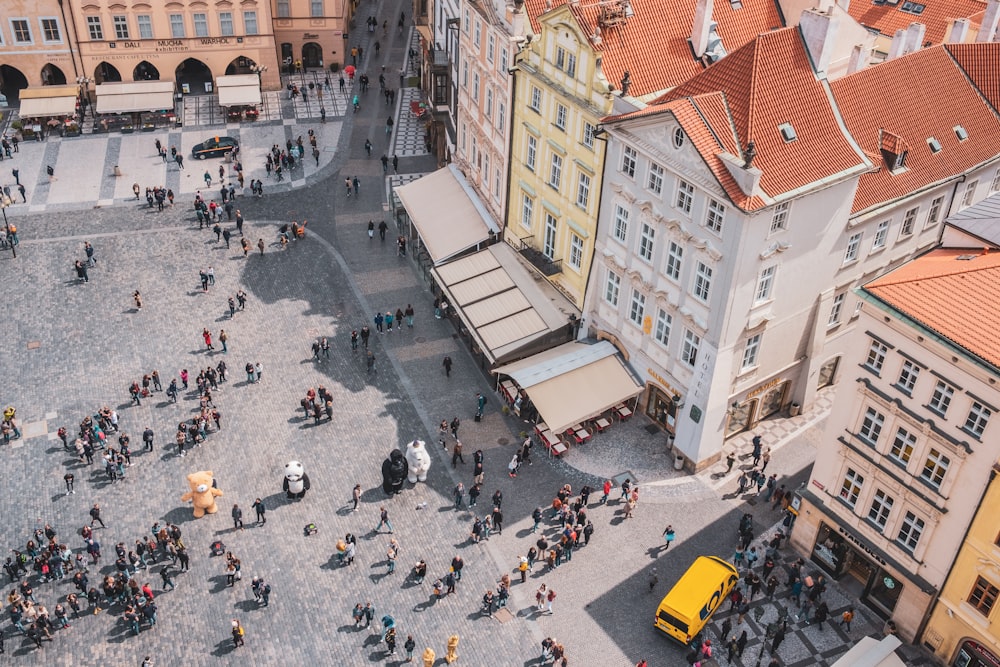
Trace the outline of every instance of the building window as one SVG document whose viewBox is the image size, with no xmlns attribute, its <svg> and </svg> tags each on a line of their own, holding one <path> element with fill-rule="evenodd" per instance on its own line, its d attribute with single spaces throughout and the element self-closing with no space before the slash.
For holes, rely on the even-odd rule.
<svg viewBox="0 0 1000 667">
<path fill-rule="evenodd" d="M 679 281 L 681 271 L 681 267 L 683 252 L 683 247 L 672 241 L 669 244 L 667 261 L 665 267 L 664 272 L 666 276 L 676 281 Z"/>
<path fill-rule="evenodd" d="M 876 445 L 880 436 L 884 423 L 885 417 L 872 407 L 867 407 L 861 427 L 859 431 L 859 435 L 868 441 L 871 445 Z"/>
<path fill-rule="evenodd" d="M 482 151 L 479 152 L 482 157 L 482 181 L 484 189 L 488 189 L 488 179 L 490 171 L 490 159 L 489 154 Z"/>
<path fill-rule="evenodd" d="M 33 42 L 31 34 L 29 21 L 26 19 L 11 19 L 10 23 L 15 43 L 29 43 Z"/>
<path fill-rule="evenodd" d="M 900 231 L 900 237 L 910 236 L 914 229 L 919 208 L 917 206 L 906 211 Z"/>
<path fill-rule="evenodd" d="M 926 481 L 936 488 L 940 488 L 942 482 L 950 464 L 950 459 L 937 449 L 932 448 L 929 452 L 920 476 Z"/>
<path fill-rule="evenodd" d="M 899 378 L 897 382 L 897 386 L 908 394 L 912 392 L 919 373 L 920 369 L 917 365 L 907 359 L 902 366 Z"/>
<path fill-rule="evenodd" d="M 593 148 L 595 139 L 595 126 L 587 122 L 584 122 L 583 127 L 583 144 L 588 148 Z"/>
<path fill-rule="evenodd" d="M 606 284 L 605 295 L 604 294 L 605 301 L 614 306 L 618 306 L 619 301 L 621 280 L 620 276 L 612 271 L 609 270 Z"/>
<path fill-rule="evenodd" d="M 538 88 L 533 86 L 531 89 L 529 107 L 536 112 L 540 112 L 541 102 L 541 90 Z"/>
<path fill-rule="evenodd" d="M 533 215 L 533 199 L 526 194 L 522 194 L 522 200 L 521 223 L 526 229 L 530 229 L 532 225 Z"/>
<path fill-rule="evenodd" d="M 557 221 L 553 216 L 547 213 L 545 217 L 546 219 L 545 224 L 543 244 L 543 254 L 550 259 L 554 259 L 555 255 L 557 226 Z"/>
<path fill-rule="evenodd" d="M 550 167 L 550 174 L 548 184 L 553 188 L 558 191 L 561 183 L 561 175 L 563 158 L 559 155 L 554 153 L 552 155 Z"/>
<path fill-rule="evenodd" d="M 638 326 L 642 326 L 645 304 L 645 295 L 638 291 L 638 289 L 633 288 L 631 298 L 629 313 L 629 320 Z"/>
<path fill-rule="evenodd" d="M 116 39 L 125 40 L 129 39 L 129 32 L 127 18 L 125 15 L 113 15 L 113 24 L 116 36 Z"/>
<path fill-rule="evenodd" d="M 90 40 L 103 40 L 103 30 L 100 16 L 87 16 L 86 19 Z"/>
<path fill-rule="evenodd" d="M 184 16 L 181 14 L 170 14 L 169 19 L 172 38 L 184 38 L 185 36 Z"/>
<path fill-rule="evenodd" d="M 310 4 L 312 17 L 322 17 L 325 15 L 324 11 L 323 0 L 311 0 Z"/>
<path fill-rule="evenodd" d="M 243 11 L 244 31 L 246 35 L 258 35 L 257 11 Z"/>
<path fill-rule="evenodd" d="M 908 510 L 904 518 L 897 536 L 897 542 L 903 547 L 911 552 L 916 549 L 925 526 L 925 522 Z"/>
<path fill-rule="evenodd" d="M 471 21 L 470 16 L 470 10 L 466 9 L 464 14 L 463 29 L 466 34 L 469 34 Z"/>
<path fill-rule="evenodd" d="M 891 512 L 895 500 L 880 488 L 874 495 L 868 517 L 880 530 L 884 530 Z"/>
<path fill-rule="evenodd" d="M 499 64 L 499 72 L 506 74 L 508 67 L 509 53 L 507 48 L 501 48 L 501 54 Z"/>
<path fill-rule="evenodd" d="M 868 368 L 878 373 L 882 370 L 888 349 L 886 345 L 873 338 L 869 348 L 869 352 L 865 364 Z"/>
<path fill-rule="evenodd" d="M 496 126 L 498 129 L 502 129 L 505 127 L 506 115 L 506 111 L 505 104 L 501 102 L 498 105 L 498 109 L 496 122 Z"/>
<path fill-rule="evenodd" d="M 849 468 L 845 475 L 840 493 L 840 498 L 852 508 L 855 506 L 863 486 L 865 478 L 854 470 Z"/>
<path fill-rule="evenodd" d="M 495 59 L 495 47 L 496 43 L 495 36 L 492 32 L 488 35 L 487 54 L 487 61 L 491 64 L 493 64 Z"/>
<path fill-rule="evenodd" d="M 885 247 L 887 238 L 890 221 L 886 220 L 879 223 L 876 229 L 872 245 L 872 249 L 873 251 L 881 249 Z"/>
<path fill-rule="evenodd" d="M 787 228 L 787 223 L 789 204 L 786 202 L 776 205 L 773 213 L 770 228 L 770 232 L 773 233 Z"/>
<path fill-rule="evenodd" d="M 655 231 L 653 227 L 647 223 L 643 223 L 641 229 L 638 253 L 641 258 L 647 261 L 651 261 L 653 256 L 654 248 Z"/>
<path fill-rule="evenodd" d="M 486 91 L 485 102 L 485 106 L 484 113 L 490 123 L 492 121 L 493 103 L 493 92 L 492 87 L 488 86 Z"/>
<path fill-rule="evenodd" d="M 945 197 L 941 196 L 933 200 L 929 209 L 926 221 L 924 227 L 925 229 L 934 225 L 939 221 L 940 215 L 943 206 L 944 198 Z"/>
<path fill-rule="evenodd" d="M 232 12 L 219 12 L 220 30 L 220 34 L 223 36 L 234 36 L 234 25 Z"/>
<path fill-rule="evenodd" d="M 499 167 L 494 170 L 494 186 L 493 193 L 496 198 L 499 198 L 501 194 L 502 182 L 502 177 L 500 168 Z"/>
<path fill-rule="evenodd" d="M 662 189 L 664 177 L 664 169 L 658 164 L 651 162 L 649 165 L 649 170 L 648 174 L 647 187 L 652 193 L 659 195 L 662 193 Z"/>
<path fill-rule="evenodd" d="M 537 139 L 534 135 L 528 134 L 527 138 L 526 165 L 529 170 L 535 171 L 537 154 Z"/>
<path fill-rule="evenodd" d="M 556 47 L 556 60 L 555 64 L 558 69 L 563 70 L 565 66 L 565 60 L 566 52 L 563 47 Z"/>
<path fill-rule="evenodd" d="M 567 56 L 566 69 L 566 73 L 571 77 L 575 77 L 576 61 L 576 56 L 570 52 Z"/>
<path fill-rule="evenodd" d="M 776 266 L 771 266 L 763 269 L 759 275 L 755 295 L 755 303 L 761 303 L 769 300 L 771 297 L 776 270 Z"/>
<path fill-rule="evenodd" d="M 54 18 L 41 18 L 40 23 L 43 35 L 43 41 L 49 43 L 61 41 L 61 33 L 58 20 Z"/>
<path fill-rule="evenodd" d="M 582 261 L 584 246 L 583 239 L 575 234 L 570 234 L 570 244 L 569 263 L 573 268 L 580 269 L 582 265 Z"/>
<path fill-rule="evenodd" d="M 461 80 L 462 84 L 462 88 L 468 89 L 468 77 L 469 65 L 467 60 L 463 60 L 462 65 L 462 78 Z"/>
<path fill-rule="evenodd" d="M 743 354 L 741 369 L 746 370 L 753 368 L 757 366 L 762 334 L 755 334 L 747 339 Z"/>
<path fill-rule="evenodd" d="M 710 267 L 699 261 L 696 266 L 696 274 L 693 289 L 693 293 L 695 297 L 704 302 L 708 301 L 710 290 L 713 271 Z"/>
<path fill-rule="evenodd" d="M 706 221 L 706 227 L 713 232 L 721 235 L 726 209 L 725 205 L 716 200 L 712 199 L 709 203 Z"/>
<path fill-rule="evenodd" d="M 582 172 L 579 174 L 577 198 L 576 201 L 577 205 L 584 209 L 587 208 L 589 201 L 589 195 L 591 180 L 590 176 Z"/>
<path fill-rule="evenodd" d="M 849 238 L 844 257 L 843 264 L 847 264 L 857 260 L 860 246 L 863 234 L 862 231 L 854 234 Z"/>
<path fill-rule="evenodd" d="M 840 323 L 843 307 L 846 297 L 846 293 L 842 292 L 835 295 L 833 299 L 830 314 L 828 320 L 828 326 L 834 326 Z"/>
<path fill-rule="evenodd" d="M 474 27 L 474 34 L 473 41 L 476 48 L 480 47 L 481 43 L 481 34 L 482 28 L 481 23 L 477 20 Z"/>
<path fill-rule="evenodd" d="M 944 417 L 949 407 L 954 394 L 954 388 L 942 381 L 938 381 L 936 385 L 928 406 Z"/>
<path fill-rule="evenodd" d="M 139 36 L 140 39 L 153 39 L 153 33 L 151 21 L 151 15 L 137 15 L 136 19 Z"/>
<path fill-rule="evenodd" d="M 681 360 L 690 367 L 694 367 L 696 362 L 701 339 L 698 335 L 688 329 L 685 329 L 681 353 Z"/>
<path fill-rule="evenodd" d="M 977 438 L 981 438 L 991 415 L 991 410 L 977 401 L 973 403 L 964 426 L 965 430 Z"/>
<path fill-rule="evenodd" d="M 899 427 L 890 450 L 890 456 L 905 466 L 910 460 L 917 439 L 915 435 L 908 432 L 905 428 Z"/>
<path fill-rule="evenodd" d="M 1000 593 L 1000 589 L 994 586 L 981 576 L 978 576 L 974 587 L 968 598 L 968 603 L 984 616 L 988 617 Z"/>
<path fill-rule="evenodd" d="M 196 37 L 208 37 L 209 33 L 208 29 L 207 16 L 205 13 L 193 13 L 193 22 Z"/>
<path fill-rule="evenodd" d="M 614 237 L 620 242 L 625 243 L 627 239 L 629 216 L 629 211 L 620 204 L 616 205 L 615 218 Z"/>
<path fill-rule="evenodd" d="M 662 309 L 658 309 L 655 329 L 654 330 L 654 339 L 665 347 L 668 345 L 670 333 L 672 325 L 672 316 Z"/>
<path fill-rule="evenodd" d="M 1000 168 L 998 168 L 995 173 L 990 186 L 990 193 L 995 193 L 1000 191 Z"/>
<path fill-rule="evenodd" d="M 972 205 L 974 202 L 976 190 L 978 186 L 978 180 L 974 180 L 966 184 L 960 208 L 965 208 Z"/>
<path fill-rule="evenodd" d="M 692 207 L 694 188 L 691 184 L 685 181 L 679 181 L 676 202 L 676 207 L 688 215 Z"/>
<path fill-rule="evenodd" d="M 563 104 L 556 104 L 556 116 L 555 123 L 556 127 L 564 131 L 565 131 L 566 127 L 567 109 Z"/>
<path fill-rule="evenodd" d="M 277 16 L 283 18 L 290 17 L 290 0 L 277 0 Z"/>
<path fill-rule="evenodd" d="M 478 71 L 474 71 L 473 73 L 472 94 L 472 99 L 478 103 L 479 99 L 480 87 L 480 76 Z"/>
<path fill-rule="evenodd" d="M 633 148 L 629 146 L 624 146 L 623 151 L 621 170 L 624 174 L 631 178 L 634 178 L 635 174 L 637 159 L 637 151 Z"/>
</svg>

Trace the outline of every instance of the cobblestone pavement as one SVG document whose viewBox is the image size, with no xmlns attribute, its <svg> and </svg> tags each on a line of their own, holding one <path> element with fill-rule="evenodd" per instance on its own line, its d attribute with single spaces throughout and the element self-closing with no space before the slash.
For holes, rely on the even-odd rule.
<svg viewBox="0 0 1000 667">
<path fill-rule="evenodd" d="M 391 243 L 367 238 L 367 222 L 381 220 L 386 186 L 377 155 L 387 146 L 381 109 L 351 114 L 327 170 L 340 172 L 330 179 L 259 200 L 240 198 L 250 241 L 265 240 L 264 256 L 229 248 L 195 224 L 185 205 L 160 214 L 134 206 L 17 216 L 22 238 L 18 259 L 0 254 L 0 268 L 15 284 L 0 331 L 10 352 L 0 359 L 0 403 L 17 405 L 26 437 L 0 450 L 0 473 L 8 486 L 0 545 L 23 545 L 35 528 L 51 522 L 74 551 L 83 547 L 77 531 L 94 501 L 101 503 L 108 528 L 96 531 L 107 556 L 119 541 L 133 543 L 156 520 L 178 522 L 192 553 L 192 570 L 178 577 L 178 590 L 161 594 L 158 625 L 132 638 L 119 620 L 120 608 L 81 617 L 38 652 L 4 625 L 8 651 L 22 662 L 136 664 L 149 653 L 161 664 L 399 664 L 371 630 L 354 629 L 349 609 L 365 599 L 397 618 L 400 646 L 407 633 L 442 657 L 448 635 L 460 634 L 460 665 L 537 665 L 538 642 L 548 634 L 563 642 L 574 665 L 681 665 L 685 653 L 651 628 L 658 599 L 698 554 L 730 555 L 739 516 L 751 510 L 759 534 L 768 534 L 781 517 L 767 506 L 734 495 L 735 475 L 686 477 L 673 472 L 660 435 L 647 432 L 641 415 L 555 461 L 539 452 L 514 480 L 504 470 L 525 425 L 501 414 L 493 397 L 482 423 L 472 422 L 475 393 L 491 388 L 448 321 L 434 320 L 425 280 Z M 633 519 L 625 520 L 618 501 L 590 509 L 596 535 L 567 563 L 548 573 L 537 565 L 524 585 L 511 570 L 533 542 L 530 514 L 567 481 L 577 488 L 625 473 L 637 477 L 643 497 Z M 173 406 L 158 393 L 135 408 L 128 405 L 127 384 L 156 367 L 167 382 L 183 367 L 190 371 L 225 358 L 231 376 L 216 397 L 224 428 L 183 459 L 169 446 L 176 423 L 197 410 L 192 393 Z M 54 436 L 59 425 L 70 429 L 103 403 L 116 408 L 134 443 L 147 425 L 157 433 L 154 453 L 137 453 L 124 481 L 109 485 L 100 470 L 75 463 Z M 880 629 L 881 622 L 861 607 L 851 634 L 796 625 L 777 654 L 788 665 L 827 665 L 854 640 Z M 765 439 L 777 446 L 771 468 L 793 486 L 804 480 L 822 417 L 814 414 L 763 424 Z M 379 487 L 382 458 L 415 437 L 426 439 L 434 461 L 428 482 L 387 500 Z M 380 312 L 409 305 L 416 309 L 415 326 L 371 337 L 378 372 L 367 375 L 361 354 L 349 351 L 349 334 Z M 196 520 L 178 498 L 187 490 L 186 473 L 213 469 L 223 492 L 219 514 Z M 315 425 L 295 410 L 305 389 L 323 384 L 335 395 L 334 422 Z M 484 451 L 487 480 L 478 507 L 454 511 L 451 496 L 456 483 L 472 484 L 472 452 Z M 511 615 L 490 619 L 479 614 L 479 598 L 502 572 L 512 572 Z M 488 497 L 503 491 L 504 532 L 476 545 L 467 537 L 472 517 L 492 510 Z M 281 491 L 282 468 L 292 458 L 303 461 L 313 487 L 302 501 L 288 502 Z M 437 444 L 437 422 L 459 415 L 467 462 L 452 467 L 449 454 Z M 455 595 L 434 601 L 429 586 L 458 552 L 467 564 Z M 244 562 L 243 581 L 230 589 L 208 544 L 219 538 Z M 396 574 L 386 574 L 387 533 L 373 533 L 380 505 L 388 508 L 402 550 Z M 348 531 L 360 536 L 356 564 L 339 568 L 331 556 L 336 539 Z M 95 245 L 98 262 L 85 285 L 73 280 L 71 267 L 86 240 Z M 309 237 L 281 251 L 275 242 L 279 223 L 308 219 Z M 776 612 L 774 603 L 760 604 L 765 614 L 747 621 L 751 640 L 741 666 L 753 664 L 762 628 Z M 275 589 L 269 609 L 258 608 L 247 588 L 253 575 L 265 576 Z M 36 597 L 52 609 L 72 588 L 68 581 L 38 584 Z M 206 352 L 199 334 L 203 327 L 229 333 L 229 353 Z M 559 593 L 551 616 L 534 610 L 534 591 L 543 581 Z M 431 156 L 401 158 L 401 173 L 423 173 L 435 168 Z M 231 618 L 240 618 L 247 629 L 246 647 L 233 651 L 228 632 Z M 248 308 L 230 319 L 225 299 L 239 288 L 249 292 Z M 403 37 L 390 34 L 381 51 L 386 62 L 403 60 Z M 267 525 L 251 526 L 249 505 L 258 496 L 269 508 Z M 330 337 L 331 359 L 313 361 L 309 346 L 318 336 Z M 429 579 L 419 586 L 406 578 L 418 557 L 429 562 Z M 249 360 L 264 364 L 263 382 L 248 385 L 241 367 Z M 665 523 L 673 524 L 679 537 L 668 554 L 657 553 Z M 338 185 L 345 175 L 359 175 L 362 195 L 348 199 Z M 234 502 L 243 507 L 248 529 L 234 532 L 228 513 Z M 196 271 L 212 265 L 217 283 L 203 294 Z M 350 489 L 357 482 L 364 487 L 360 512 L 349 511 Z M 76 475 L 76 494 L 65 495 L 62 477 L 68 469 Z M 145 295 L 144 308 L 136 312 L 129 295 L 137 288 Z M 448 354 L 456 361 L 451 377 L 445 378 L 440 362 Z M 362 145 L 368 137 L 379 152 L 368 158 Z M 305 537 L 302 527 L 316 522 L 319 534 Z M 156 569 L 142 577 L 160 590 Z M 850 602 L 832 592 L 836 610 Z M 659 582 L 648 590 L 654 568 Z"/>
</svg>

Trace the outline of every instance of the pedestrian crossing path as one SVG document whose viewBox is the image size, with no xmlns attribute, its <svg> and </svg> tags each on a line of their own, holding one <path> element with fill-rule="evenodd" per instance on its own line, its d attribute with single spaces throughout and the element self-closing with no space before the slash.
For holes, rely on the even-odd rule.
<svg viewBox="0 0 1000 667">
<path fill-rule="evenodd" d="M 411 102 L 421 102 L 421 92 L 419 88 L 403 88 L 399 94 L 399 110 L 398 119 L 395 125 L 393 140 L 393 153 L 401 158 L 408 157 L 424 156 L 429 154 L 426 147 L 425 133 L 426 131 L 425 122 L 417 117 L 411 110 Z"/>
</svg>

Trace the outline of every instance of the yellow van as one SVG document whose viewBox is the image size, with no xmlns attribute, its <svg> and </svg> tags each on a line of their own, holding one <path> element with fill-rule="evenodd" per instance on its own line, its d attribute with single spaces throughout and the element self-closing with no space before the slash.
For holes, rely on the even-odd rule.
<svg viewBox="0 0 1000 667">
<path fill-rule="evenodd" d="M 726 598 L 739 580 L 738 571 L 732 564 L 716 556 L 702 556 L 697 558 L 690 567 L 661 601 L 654 619 L 654 626 L 679 642 L 687 644 L 699 633 L 708 622 L 716 609 Z"/>
</svg>

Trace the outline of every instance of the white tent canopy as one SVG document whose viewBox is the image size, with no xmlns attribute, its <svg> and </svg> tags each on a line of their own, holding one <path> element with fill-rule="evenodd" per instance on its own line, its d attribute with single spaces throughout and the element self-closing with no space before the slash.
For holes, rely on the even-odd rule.
<svg viewBox="0 0 1000 667">
<path fill-rule="evenodd" d="M 19 116 L 23 118 L 30 118 L 56 116 L 70 116 L 75 113 L 77 98 L 77 88 L 73 86 L 41 86 L 43 87 L 23 89 L 20 93 L 20 101 Z"/>
<path fill-rule="evenodd" d="M 244 74 L 242 75 L 230 75 L 216 77 L 216 88 L 218 92 L 220 106 L 226 106 L 256 105 L 261 103 L 260 79 L 254 74 Z"/>
<path fill-rule="evenodd" d="M 905 663 L 895 654 L 895 649 L 901 645 L 901 641 L 895 635 L 889 635 L 880 640 L 870 637 L 863 638 L 836 662 L 832 667 L 905 667 Z"/>
<path fill-rule="evenodd" d="M 572 342 L 498 368 L 495 373 L 509 375 L 528 394 L 542 418 L 553 433 L 560 433 L 582 421 L 596 417 L 608 409 L 641 393 L 643 387 L 638 384 L 618 356 L 616 348 L 609 341 L 601 341 L 595 344 Z"/>
<path fill-rule="evenodd" d="M 174 110 L 174 83 L 170 81 L 146 81 L 142 82 L 116 83 L 104 83 L 96 86 L 97 102 L 96 107 L 97 113 L 124 113 L 169 110 Z"/>
</svg>

